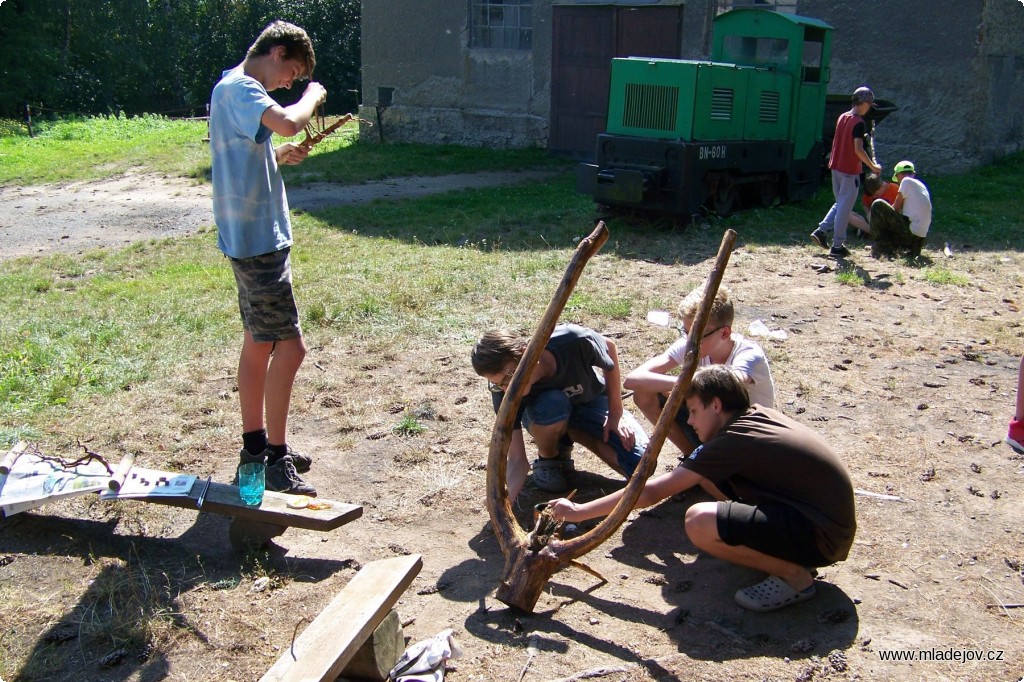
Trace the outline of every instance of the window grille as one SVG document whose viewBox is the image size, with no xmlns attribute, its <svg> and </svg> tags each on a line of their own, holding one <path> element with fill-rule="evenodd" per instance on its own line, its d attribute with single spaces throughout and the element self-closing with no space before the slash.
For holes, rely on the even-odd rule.
<svg viewBox="0 0 1024 682">
<path fill-rule="evenodd" d="M 732 115 L 734 92 L 732 89 L 722 88 L 713 88 L 711 102 L 710 119 L 717 121 L 728 121 L 732 120 Z"/>
<path fill-rule="evenodd" d="M 523 50 L 532 50 L 532 0 L 470 0 L 469 24 L 470 32 L 470 47 L 481 48 Z"/>
</svg>

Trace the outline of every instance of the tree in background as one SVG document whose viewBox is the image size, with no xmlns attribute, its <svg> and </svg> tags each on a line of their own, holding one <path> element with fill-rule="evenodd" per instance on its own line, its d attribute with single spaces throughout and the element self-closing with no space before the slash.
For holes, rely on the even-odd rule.
<svg viewBox="0 0 1024 682">
<path fill-rule="evenodd" d="M 26 103 L 53 111 L 99 114 L 116 113 L 204 114 L 211 90 L 223 71 L 239 63 L 252 40 L 273 18 L 290 21 L 304 27 L 314 41 L 318 63 L 315 76 L 328 90 L 327 112 L 340 113 L 354 110 L 358 101 L 352 91 L 359 85 L 359 0 L 8 0 L 0 6 L 0 117 L 21 117 Z"/>
</svg>

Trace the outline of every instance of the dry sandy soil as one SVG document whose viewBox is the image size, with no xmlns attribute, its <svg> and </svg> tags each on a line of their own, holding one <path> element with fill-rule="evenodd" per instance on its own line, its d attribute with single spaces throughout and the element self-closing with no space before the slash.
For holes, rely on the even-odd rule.
<svg viewBox="0 0 1024 682">
<path fill-rule="evenodd" d="M 848 561 L 822 570 L 815 599 L 773 614 L 748 613 L 733 602 L 733 593 L 762 576 L 698 553 L 681 530 L 685 509 L 703 496 L 693 492 L 632 515 L 612 539 L 584 559 L 607 583 L 573 567 L 555 575 L 532 615 L 512 611 L 492 597 L 503 559 L 491 530 L 484 500 L 486 451 L 492 423 L 489 395 L 468 366 L 463 346 L 367 357 L 330 345 L 312 351 L 296 389 L 293 442 L 318 458 L 307 477 L 326 498 L 363 505 L 363 518 L 327 535 L 291 529 L 275 540 L 267 557 L 238 557 L 226 544 L 226 518 L 130 503 L 106 504 L 82 498 L 10 518 L 0 527 L 1 671 L 19 680 L 255 680 L 286 650 L 297 627 L 312 619 L 365 562 L 406 553 L 422 553 L 425 567 L 397 607 L 413 642 L 452 627 L 466 655 L 451 664 L 448 680 L 909 680 L 1018 680 L 1024 672 L 1024 560 L 1024 460 L 1001 442 L 1012 407 L 1021 342 L 1024 258 L 1020 252 L 978 252 L 953 244 L 958 269 L 970 273 L 970 286 L 937 285 L 902 263 L 870 260 L 859 248 L 851 260 L 870 283 L 851 288 L 813 267 L 829 263 L 808 246 L 751 248 L 740 242 L 724 278 L 738 302 L 740 331 L 757 318 L 789 338 L 765 341 L 778 387 L 778 407 L 827 436 L 847 464 L 857 489 L 881 496 L 858 495 L 858 537 Z M 129 182 L 89 184 L 59 192 L 10 188 L 0 194 L 4 254 L 115 246 L 143 235 L 185 233 L 208 221 L 203 189 L 149 177 Z M 160 465 L 226 481 L 232 474 L 233 374 L 233 354 L 225 353 L 186 393 L 203 446 Z M 675 294 L 680 282 L 704 279 L 714 252 L 689 254 L 684 232 L 678 251 L 661 262 L 601 260 L 583 275 Z M 88 627 L 142 575 L 149 576 L 152 596 L 136 609 L 151 622 L 153 649 L 91 638 Z M 602 331 L 617 338 L 624 367 L 635 366 L 673 341 L 673 330 L 646 324 L 641 313 Z M 578 499 L 588 499 L 621 485 L 603 466 L 577 446 Z M 25 230 L 26 218 L 58 209 L 75 229 Z M 405 411 L 414 411 L 428 429 L 416 437 L 397 436 L 390 428 Z M 87 217 L 103 205 L 105 232 L 72 221 L 76 211 Z M 523 523 L 542 494 L 528 487 L 516 508 Z M 150 219 L 138 185 L 168 208 Z M 677 453 L 669 444 L 660 455 L 659 471 L 675 464 Z M 937 660 L 884 661 L 893 652 Z M 272 579 L 262 592 L 252 589 L 263 575 Z M 129 221 L 138 232 L 109 229 Z M 532 632 L 539 653 L 527 658 Z M 59 674 L 47 665 L 62 656 Z"/>
</svg>

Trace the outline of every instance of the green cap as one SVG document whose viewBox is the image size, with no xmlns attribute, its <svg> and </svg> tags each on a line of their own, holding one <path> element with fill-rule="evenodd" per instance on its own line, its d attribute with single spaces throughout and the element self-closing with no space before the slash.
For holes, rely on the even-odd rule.
<svg viewBox="0 0 1024 682">
<path fill-rule="evenodd" d="M 908 160 L 898 162 L 895 166 L 892 179 L 894 182 L 899 180 L 897 176 L 901 173 L 916 173 L 914 163 Z"/>
</svg>

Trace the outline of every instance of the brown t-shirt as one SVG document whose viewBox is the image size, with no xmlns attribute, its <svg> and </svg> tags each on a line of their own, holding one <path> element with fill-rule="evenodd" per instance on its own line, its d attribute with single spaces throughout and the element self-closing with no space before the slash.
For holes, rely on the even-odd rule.
<svg viewBox="0 0 1024 682">
<path fill-rule="evenodd" d="M 823 438 L 805 426 L 772 409 L 754 406 L 725 425 L 720 432 L 693 452 L 681 465 L 709 480 L 732 499 L 746 503 L 777 502 L 792 506 L 815 526 L 818 549 L 830 561 L 841 561 L 847 557 L 856 529 L 854 497 L 851 480 L 844 466 Z"/>
</svg>

